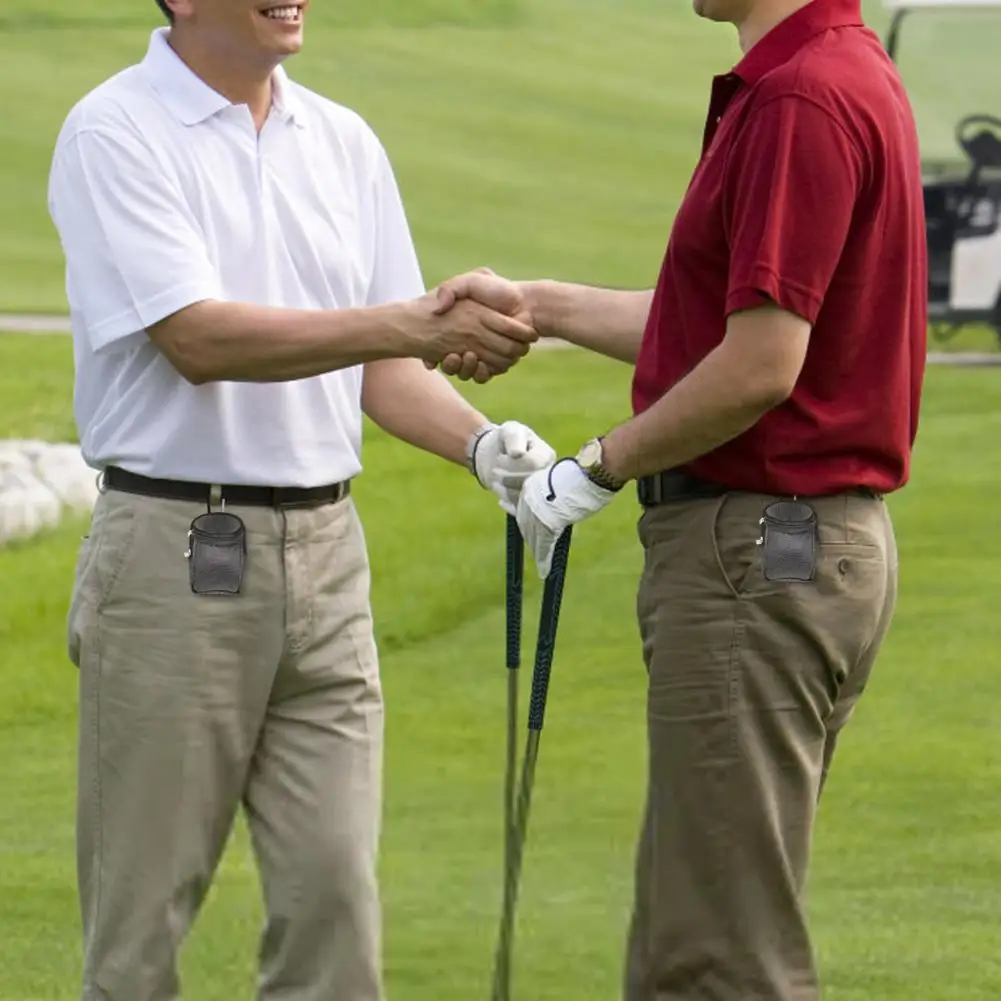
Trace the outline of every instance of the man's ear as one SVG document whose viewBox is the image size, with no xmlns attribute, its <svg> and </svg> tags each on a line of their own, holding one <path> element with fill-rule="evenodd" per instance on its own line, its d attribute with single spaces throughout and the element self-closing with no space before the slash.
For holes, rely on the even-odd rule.
<svg viewBox="0 0 1001 1001">
<path fill-rule="evenodd" d="M 165 5 L 169 8 L 173 17 L 173 21 L 177 22 L 190 19 L 194 14 L 196 5 L 194 0 L 164 0 Z"/>
</svg>

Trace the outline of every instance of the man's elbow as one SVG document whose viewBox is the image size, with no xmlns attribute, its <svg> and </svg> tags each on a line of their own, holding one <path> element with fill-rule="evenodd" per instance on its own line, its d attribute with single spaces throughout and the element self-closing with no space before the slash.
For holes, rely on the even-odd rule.
<svg viewBox="0 0 1001 1001">
<path fill-rule="evenodd" d="M 217 371 L 218 366 L 211 357 L 204 337 L 200 336 L 194 325 L 179 321 L 179 317 L 171 317 L 150 327 L 147 332 L 154 345 L 186 381 L 197 386 L 221 379 L 223 375 Z"/>
<path fill-rule="evenodd" d="M 752 357 L 743 353 L 731 360 L 732 384 L 738 387 L 737 394 L 748 410 L 762 414 L 781 405 L 791 397 L 798 383 L 803 361 L 801 357 L 784 353 L 777 357 L 771 353 Z"/>
<path fill-rule="evenodd" d="M 219 381 L 224 377 L 203 353 L 195 348 L 181 347 L 172 344 L 169 350 L 161 347 L 161 351 L 179 374 L 189 383 L 195 386 L 200 386 L 215 381 Z"/>
<path fill-rule="evenodd" d="M 752 385 L 752 401 L 764 411 L 774 409 L 788 400 L 791 396 L 798 380 L 798 373 L 791 373 L 780 370 L 761 373 Z"/>
<path fill-rule="evenodd" d="M 810 324 L 803 318 L 773 305 L 735 313 L 730 318 L 722 349 L 728 365 L 749 406 L 760 408 L 762 413 L 781 405 L 791 396 L 797 384 L 806 358 L 811 330 Z"/>
<path fill-rule="evenodd" d="M 737 395 L 744 410 L 754 419 L 780 406 L 790 398 L 798 382 L 798 372 L 793 372 L 781 366 L 747 366 L 739 380 L 739 389 Z"/>
</svg>

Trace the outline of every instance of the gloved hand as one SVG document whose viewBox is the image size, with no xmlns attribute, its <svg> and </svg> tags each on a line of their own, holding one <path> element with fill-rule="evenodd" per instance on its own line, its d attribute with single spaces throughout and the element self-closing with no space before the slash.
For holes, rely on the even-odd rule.
<svg viewBox="0 0 1001 1001">
<path fill-rule="evenodd" d="M 603 509 L 616 496 L 616 492 L 605 489 L 590 480 L 574 459 L 564 459 L 549 468 L 532 474 L 524 483 L 516 513 L 521 532 L 535 560 L 540 577 L 544 580 L 549 574 L 556 544 L 566 528 L 582 521 Z"/>
<path fill-rule="evenodd" d="M 499 425 L 492 425 L 482 433 L 474 437 L 470 444 L 471 457 L 471 469 L 481 485 L 493 491 L 499 498 L 501 507 L 509 514 L 515 514 L 522 486 L 530 475 L 551 465 L 556 459 L 556 452 L 531 429 L 521 423 L 509 421 Z"/>
</svg>

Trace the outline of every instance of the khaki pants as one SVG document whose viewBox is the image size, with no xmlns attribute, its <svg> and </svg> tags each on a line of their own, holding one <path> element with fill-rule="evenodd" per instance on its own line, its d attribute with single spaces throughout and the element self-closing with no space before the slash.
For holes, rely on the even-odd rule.
<svg viewBox="0 0 1001 1001">
<path fill-rule="evenodd" d="M 351 499 L 312 510 L 230 507 L 248 526 L 248 555 L 243 594 L 232 598 L 197 596 L 189 589 L 186 532 L 202 505 L 108 492 L 97 501 L 89 537 L 81 548 L 68 624 L 69 655 L 80 670 L 78 863 L 85 955 L 83 998 L 87 1001 L 172 1001 L 179 997 L 177 954 L 210 884 L 239 807 L 246 813 L 263 885 L 267 919 L 260 947 L 260 998 L 287 1001 L 380 1001 L 380 922 L 375 871 L 380 814 L 383 707 L 369 603 L 369 572 L 363 534 Z"/>
<path fill-rule="evenodd" d="M 758 540 L 762 511 L 773 498 L 735 492 L 723 498 L 674 502 L 646 511 L 639 525 L 646 558 L 637 607 L 648 674 L 648 800 L 637 854 L 635 904 L 627 952 L 625 995 L 627 1001 L 817 1001 L 820 995 L 805 914 L 804 892 L 816 806 L 838 736 L 862 693 L 892 617 L 896 597 L 897 559 L 891 522 L 883 500 L 854 494 L 811 500 L 818 515 L 821 545 L 816 578 L 812 583 L 775 583 L 764 579 Z"/>
</svg>

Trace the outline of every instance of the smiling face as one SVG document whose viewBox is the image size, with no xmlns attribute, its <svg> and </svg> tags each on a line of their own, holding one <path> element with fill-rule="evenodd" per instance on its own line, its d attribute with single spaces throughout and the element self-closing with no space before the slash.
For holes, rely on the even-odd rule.
<svg viewBox="0 0 1001 1001">
<path fill-rule="evenodd" d="M 243 63 L 276 64 L 300 51 L 303 43 L 304 23 L 309 0 L 167 0 L 173 12 L 175 27 L 193 37 L 198 37 L 200 45 Z"/>
</svg>

